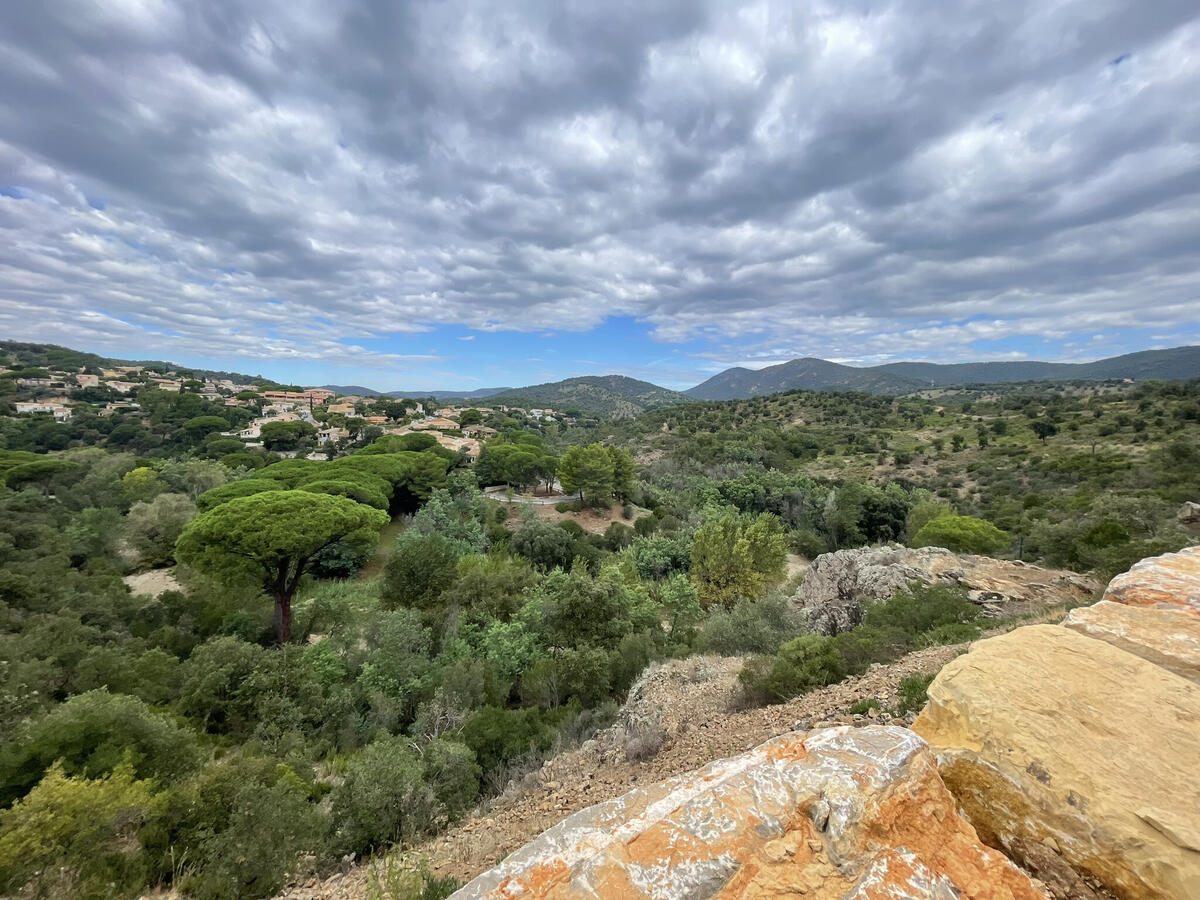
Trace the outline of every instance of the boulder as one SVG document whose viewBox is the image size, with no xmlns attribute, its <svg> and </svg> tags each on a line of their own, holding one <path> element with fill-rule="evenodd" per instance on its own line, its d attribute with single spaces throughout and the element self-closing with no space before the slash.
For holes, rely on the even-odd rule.
<svg viewBox="0 0 1200 900">
<path fill-rule="evenodd" d="M 1066 627 L 1092 638 L 1102 640 L 1200 685 L 1200 616 L 1180 608 L 1164 609 L 1131 606 L 1102 600 L 1094 606 L 1073 609 L 1062 623 Z"/>
<path fill-rule="evenodd" d="M 1070 882 L 1077 872 L 1093 878 L 1115 895 L 1128 898 L 1200 898 L 1200 686 L 1137 655 L 1068 627 L 1036 624 L 978 643 L 943 669 L 929 689 L 929 702 L 912 727 L 936 749 L 941 775 L 986 843 L 1000 848 L 1049 882 Z"/>
<path fill-rule="evenodd" d="M 1179 608 L 1200 615 L 1200 545 L 1155 557 L 1146 558 L 1137 563 L 1128 571 L 1112 579 L 1104 594 L 1103 599 L 1128 605 L 1164 608 Z"/>
<path fill-rule="evenodd" d="M 912 583 L 958 585 L 966 589 L 970 598 L 990 617 L 1021 615 L 1092 599 L 1100 591 L 1100 585 L 1089 578 L 1065 571 L 1043 569 L 1035 566 L 930 547 L 915 549 L 893 545 L 836 551 L 818 556 L 792 599 L 812 629 L 824 634 L 837 634 L 861 623 L 865 604 L 885 600 Z"/>
<path fill-rule="evenodd" d="M 806 735 L 793 733 L 773 740 L 745 754 L 586 809 L 564 820 L 453 895 L 457 898 L 670 898 L 764 898 L 797 895 L 813 898 L 1041 898 L 1046 896 L 1002 854 L 982 846 L 940 779 L 929 748 L 909 730 L 893 727 L 838 728 Z"/>
<path fill-rule="evenodd" d="M 1189 501 L 1185 501 L 1177 512 L 1176 520 L 1178 524 L 1184 528 L 1195 533 L 1200 533 L 1200 503 Z"/>
</svg>

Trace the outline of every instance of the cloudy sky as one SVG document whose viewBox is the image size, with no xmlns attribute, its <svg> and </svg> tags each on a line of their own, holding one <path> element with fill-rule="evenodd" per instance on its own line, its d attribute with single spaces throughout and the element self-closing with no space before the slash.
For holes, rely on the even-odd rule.
<svg viewBox="0 0 1200 900">
<path fill-rule="evenodd" d="M 108 354 L 225 367 L 310 383 L 356 383 L 388 389 L 522 384 L 587 373 L 619 372 L 686 387 L 730 365 L 761 365 L 807 355 L 852 362 L 1002 358 L 1089 359 L 1148 347 L 1200 343 L 1200 9 L 1195 0 L 925 0 L 759 3 L 626 0 L 506 3 L 451 0 L 49 0 L 5 3 L 0 26 L 0 338 L 48 341 Z"/>
</svg>

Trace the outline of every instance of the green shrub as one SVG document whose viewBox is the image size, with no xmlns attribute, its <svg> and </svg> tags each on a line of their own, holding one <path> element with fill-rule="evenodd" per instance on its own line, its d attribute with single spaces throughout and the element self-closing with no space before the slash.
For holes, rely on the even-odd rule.
<svg viewBox="0 0 1200 900">
<path fill-rule="evenodd" d="M 137 777 L 155 779 L 161 782 L 177 779 L 198 765 L 199 749 L 196 736 L 169 717 L 148 707 L 143 701 L 134 697 L 97 690 L 75 696 L 24 726 L 0 753 L 0 804 L 5 805 L 24 795 L 37 784 L 55 761 L 60 761 L 65 775 L 98 778 L 111 772 L 125 760 Z"/>
<path fill-rule="evenodd" d="M 993 554 L 1006 548 L 1010 541 L 1010 536 L 987 521 L 969 516 L 943 515 L 929 520 L 910 541 L 910 546 L 919 548 L 929 546 L 944 547 L 953 551 L 980 554 Z"/>
<path fill-rule="evenodd" d="M 760 662 L 745 666 L 739 676 L 745 699 L 754 704 L 781 702 L 813 689 L 838 682 L 847 675 L 846 661 L 839 652 L 833 638 L 814 634 L 806 634 L 784 644 L 769 664 Z"/>
<path fill-rule="evenodd" d="M 881 705 L 880 701 L 874 698 L 858 700 L 847 709 L 847 713 L 851 715 L 865 715 L 871 710 L 877 710 L 881 709 Z"/>
<path fill-rule="evenodd" d="M 425 778 L 433 790 L 435 796 L 446 816 L 451 820 L 456 819 L 470 808 L 478 797 L 482 770 L 476 760 L 475 753 L 463 743 L 442 738 L 432 741 L 423 749 L 423 762 Z"/>
<path fill-rule="evenodd" d="M 981 617 L 981 610 L 969 600 L 965 590 L 957 586 L 939 585 L 923 585 L 914 583 L 907 590 L 896 593 L 888 600 L 869 605 L 864 613 L 864 625 L 901 631 L 912 641 L 919 635 L 944 625 L 973 623 Z"/>
<path fill-rule="evenodd" d="M 490 706 L 476 711 L 466 722 L 459 736 L 474 752 L 485 773 L 498 768 L 508 762 L 533 751 L 544 751 L 552 745 L 559 726 L 576 712 L 569 706 L 547 711 L 538 708 L 506 709 Z"/>
<path fill-rule="evenodd" d="M 9 809 L 0 811 L 0 893 L 45 898 L 101 898 L 132 895 L 146 883 L 151 866 L 140 840 L 140 831 L 155 814 L 158 806 L 149 781 L 136 780 L 132 764 L 120 763 L 105 776 L 93 780 L 65 776 L 62 766 L 55 762 L 36 786 Z"/>
<path fill-rule="evenodd" d="M 179 869 L 179 885 L 187 894 L 208 900 L 233 900 L 271 896 L 278 892 L 292 871 L 298 854 L 305 852 L 324 855 L 327 821 L 312 800 L 310 787 L 289 767 L 267 759 L 234 755 L 210 764 L 168 794 L 166 810 L 153 843 L 164 878 Z"/>
<path fill-rule="evenodd" d="M 439 805 L 434 789 L 425 779 L 421 761 L 407 738 L 389 737 L 370 744 L 349 762 L 343 783 L 335 789 L 332 799 L 332 811 L 337 830 L 337 843 L 346 851 L 360 853 L 400 841 L 412 841 L 429 830 L 437 818 Z"/>
<path fill-rule="evenodd" d="M 367 889 L 368 900 L 444 900 L 456 891 L 460 886 L 459 882 L 449 877 L 439 877 L 431 874 L 425 861 L 414 867 L 402 863 L 393 855 L 389 855 L 380 860 L 372 860 L 368 870 Z"/>
<path fill-rule="evenodd" d="M 923 646 L 952 645 L 977 640 L 983 632 L 979 626 L 971 623 L 951 623 L 937 626 L 920 635 L 918 643 Z"/>
<path fill-rule="evenodd" d="M 894 712 L 898 715 L 903 715 L 921 710 L 928 701 L 927 690 L 937 673 L 923 674 L 918 673 L 906 677 L 899 683 L 899 700 Z"/>
<path fill-rule="evenodd" d="M 758 653 L 775 653 L 783 642 L 796 635 L 801 629 L 799 618 L 787 600 L 781 597 L 768 597 L 761 600 L 741 600 L 730 610 L 717 609 L 703 625 L 697 637 L 697 646 L 701 651 L 730 656 Z"/>
<path fill-rule="evenodd" d="M 456 580 L 460 551 L 456 544 L 440 534 L 422 534 L 414 530 L 404 532 L 397 540 L 395 550 L 387 563 L 383 578 L 381 595 L 385 605 L 391 608 L 402 606 L 431 609 L 443 591 L 452 586 Z"/>
</svg>

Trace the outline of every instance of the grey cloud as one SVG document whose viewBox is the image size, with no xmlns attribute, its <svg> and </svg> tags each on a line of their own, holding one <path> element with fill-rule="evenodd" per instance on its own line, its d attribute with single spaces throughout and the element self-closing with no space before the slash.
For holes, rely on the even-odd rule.
<svg viewBox="0 0 1200 900">
<path fill-rule="evenodd" d="M 149 336 L 182 349 L 222 344 L 254 358 L 302 353 L 326 359 L 368 337 L 459 324 L 481 329 L 586 330 L 611 315 L 639 316 L 664 340 L 740 340 L 717 351 L 725 360 L 783 351 L 849 356 L 970 352 L 972 341 L 1140 326 L 1185 335 L 1200 321 L 1200 16 L 1192 0 L 1154 2 L 882 3 L 573 2 L 546 6 L 495 3 L 290 0 L 78 3 L 14 4 L 0 33 L 0 327 L 11 335 L 116 346 Z"/>
</svg>

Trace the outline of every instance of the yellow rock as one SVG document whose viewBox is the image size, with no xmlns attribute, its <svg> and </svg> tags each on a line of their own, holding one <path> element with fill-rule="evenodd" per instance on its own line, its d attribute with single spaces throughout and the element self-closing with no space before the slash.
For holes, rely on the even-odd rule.
<svg viewBox="0 0 1200 900">
<path fill-rule="evenodd" d="M 1003 848 L 1012 858 L 1037 866 L 1050 846 L 1077 870 L 1092 874 L 1117 896 L 1132 898 L 1200 898 L 1200 686 L 1133 654 L 1063 626 L 1038 625 L 980 642 L 944 668 L 929 689 L 929 702 L 913 727 L 937 751 L 940 773 L 985 842 Z"/>
<path fill-rule="evenodd" d="M 1102 601 L 1094 605 L 1071 610 L 1062 625 L 1092 638 L 1104 641 L 1194 682 L 1200 684 L 1200 617 L 1180 608 L 1161 609 L 1130 606 L 1109 601 Z"/>
<path fill-rule="evenodd" d="M 1137 563 L 1128 571 L 1112 579 L 1102 599 L 1133 606 L 1180 608 L 1200 616 L 1200 546 L 1186 548 L 1178 552 L 1144 559 Z"/>
</svg>

